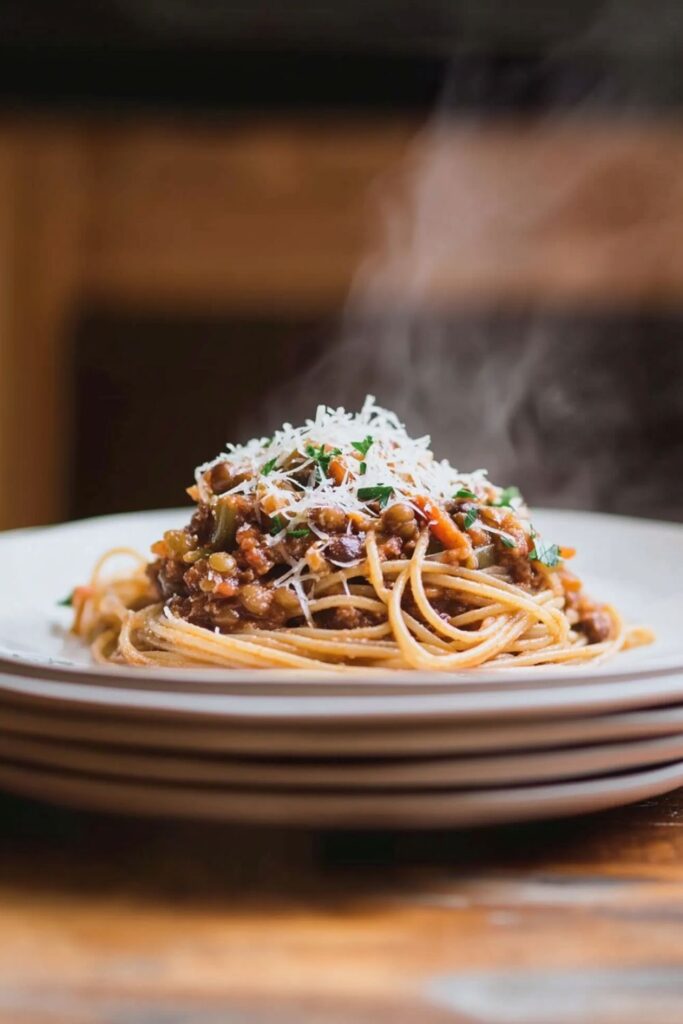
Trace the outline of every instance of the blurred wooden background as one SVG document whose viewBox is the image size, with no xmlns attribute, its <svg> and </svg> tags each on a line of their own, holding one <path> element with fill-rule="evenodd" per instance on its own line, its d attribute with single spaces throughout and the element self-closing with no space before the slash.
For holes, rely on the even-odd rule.
<svg viewBox="0 0 683 1024">
<path fill-rule="evenodd" d="M 75 328 L 85 311 L 95 308 L 181 315 L 309 315 L 340 310 L 360 261 L 376 244 L 378 224 L 372 196 L 392 186 L 401 167 L 408 178 L 421 150 L 412 143 L 420 126 L 414 117 L 273 116 L 209 119 L 167 118 L 3 117 L 0 128 L 0 528 L 56 521 L 66 515 L 72 408 L 70 358 Z M 397 257 L 382 278 L 378 298 L 387 307 L 408 297 L 463 308 L 469 303 L 616 305 L 660 309 L 683 299 L 683 185 L 683 122 L 676 119 L 546 119 L 527 122 L 519 118 L 443 125 L 436 140 L 444 174 L 456 173 L 453 194 L 458 205 L 440 211 L 453 225 L 453 245 L 442 248 L 415 286 L 412 263 Z M 192 377 L 191 360 L 177 371 Z"/>
</svg>

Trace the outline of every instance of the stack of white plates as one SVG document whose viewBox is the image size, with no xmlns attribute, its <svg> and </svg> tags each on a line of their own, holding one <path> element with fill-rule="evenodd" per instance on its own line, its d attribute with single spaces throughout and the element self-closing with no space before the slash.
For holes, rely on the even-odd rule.
<svg viewBox="0 0 683 1024">
<path fill-rule="evenodd" d="M 112 669 L 91 665 L 88 652 L 65 633 L 71 615 L 56 602 L 89 575 L 94 560 L 107 548 L 124 544 L 144 550 L 165 530 L 187 520 L 185 510 L 112 517 L 41 530 L 13 532 L 0 537 L 3 576 L 0 585 L 0 788 L 48 800 L 119 812 L 312 825 L 425 827 L 488 823 L 597 810 L 659 794 L 683 784 L 683 596 L 678 567 L 683 561 L 683 526 L 596 515 L 548 512 L 536 516 L 544 536 L 579 548 L 576 569 L 597 596 L 616 603 L 628 619 L 654 627 L 657 644 L 623 654 L 600 666 L 489 670 L 449 675 L 414 673 L 336 677 L 280 672 Z"/>
</svg>

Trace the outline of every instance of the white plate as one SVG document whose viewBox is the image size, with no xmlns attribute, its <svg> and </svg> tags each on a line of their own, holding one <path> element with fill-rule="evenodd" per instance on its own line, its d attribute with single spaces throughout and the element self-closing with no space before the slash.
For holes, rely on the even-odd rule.
<svg viewBox="0 0 683 1024">
<path fill-rule="evenodd" d="M 644 739 L 683 733 L 683 706 L 570 719 L 493 721 L 485 724 L 423 722 L 412 719 L 378 725 L 360 720 L 351 722 L 317 721 L 311 726 L 285 720 L 278 725 L 241 723 L 237 726 L 224 720 L 215 723 L 173 718 L 147 719 L 137 716 L 68 714 L 48 708 L 1 703 L 0 708 L 0 728 L 11 735 L 132 748 L 149 748 L 183 754 L 187 752 L 233 756 L 336 758 L 379 758 L 424 755 L 430 756 L 557 748 L 563 746 Z"/>
<path fill-rule="evenodd" d="M 57 679 L 85 674 L 89 681 L 136 688 L 156 687 L 161 679 L 163 687 L 229 693 L 326 693 L 371 694 L 409 692 L 456 692 L 561 686 L 571 679 L 582 683 L 683 668 L 683 632 L 679 627 L 683 603 L 679 565 L 683 559 L 683 526 L 587 513 L 543 511 L 534 518 L 545 537 L 578 547 L 576 568 L 594 594 L 618 605 L 628 620 L 656 626 L 658 637 L 656 645 L 625 653 L 599 666 L 488 670 L 456 674 L 388 673 L 365 679 L 357 676 L 335 677 L 318 673 L 193 670 L 151 672 L 125 668 L 104 670 L 91 666 L 87 650 L 64 633 L 71 617 L 68 610 L 57 607 L 58 600 L 88 578 L 94 561 L 108 547 L 125 544 L 147 551 L 150 542 L 168 528 L 187 521 L 189 509 L 107 517 L 43 529 L 10 532 L 0 536 L 3 572 L 0 584 L 0 662 L 26 672 L 54 672 Z"/>
<path fill-rule="evenodd" d="M 524 752 L 511 755 L 497 754 L 483 757 L 419 758 L 306 761 L 193 757 L 147 751 L 132 753 L 115 748 L 54 742 L 14 736 L 0 731 L 0 746 L 3 761 L 45 769 L 148 783 L 163 782 L 184 785 L 257 788 L 280 791 L 313 790 L 348 791 L 379 790 L 423 790 L 522 785 L 588 777 L 666 764 L 683 759 L 683 735 L 625 743 L 616 743 L 569 748 L 551 752 Z"/>
<path fill-rule="evenodd" d="M 18 794 L 85 809 L 118 813 L 294 826 L 351 827 L 373 829 L 391 827 L 408 828 L 469 826 L 564 816 L 601 810 L 660 795 L 683 785 L 683 761 L 668 766 L 601 778 L 544 785 L 475 790 L 376 793 L 288 792 L 231 789 L 227 790 L 172 785 L 153 785 L 119 781 L 93 776 L 68 775 L 0 762 L 0 787 Z"/>
<path fill-rule="evenodd" d="M 49 714 L 75 710 L 102 715 L 125 712 L 157 721 L 166 717 L 195 722 L 219 721 L 232 726 L 280 723 L 316 725 L 364 722 L 378 725 L 409 721 L 414 727 L 429 722 L 435 723 L 570 717 L 675 704 L 683 699 L 683 671 L 661 675 L 599 678 L 578 683 L 570 678 L 564 685 L 516 687 L 509 686 L 501 690 L 421 692 L 417 687 L 405 694 L 334 696 L 294 695 L 282 686 L 278 695 L 256 693 L 247 695 L 161 688 L 118 687 L 81 682 L 64 682 L 32 676 L 0 675 L 0 699 L 27 702 Z"/>
</svg>

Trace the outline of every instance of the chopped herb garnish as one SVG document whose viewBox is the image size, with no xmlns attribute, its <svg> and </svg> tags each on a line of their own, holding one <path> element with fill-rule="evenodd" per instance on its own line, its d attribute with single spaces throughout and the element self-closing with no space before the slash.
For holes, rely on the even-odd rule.
<svg viewBox="0 0 683 1024">
<path fill-rule="evenodd" d="M 359 469 L 360 475 L 365 475 L 367 471 L 367 464 L 364 460 L 360 464 Z"/>
<path fill-rule="evenodd" d="M 306 445 L 306 454 L 315 461 L 321 482 L 328 475 L 329 465 L 333 458 L 341 454 L 341 450 L 337 448 L 326 450 L 324 445 L 320 445 L 317 449 L 311 445 Z"/>
<path fill-rule="evenodd" d="M 374 442 L 374 438 L 370 435 L 367 435 L 362 442 L 352 442 L 352 447 L 361 454 L 364 458 Z"/>
<path fill-rule="evenodd" d="M 508 534 L 501 534 L 500 537 L 503 544 L 506 548 L 516 548 L 516 542 L 513 537 Z"/>
<path fill-rule="evenodd" d="M 67 607 L 73 607 L 73 602 L 74 592 L 72 591 L 69 595 L 56 602 L 58 606 Z"/>
<path fill-rule="evenodd" d="M 358 493 L 358 498 L 362 501 L 366 502 L 373 501 L 378 501 L 381 507 L 385 508 L 394 490 L 393 486 L 387 485 L 378 485 L 371 487 L 359 488 Z"/>
<path fill-rule="evenodd" d="M 478 511 L 476 508 L 472 508 L 467 512 L 464 523 L 464 529 L 469 530 L 473 525 L 478 515 Z"/>
<path fill-rule="evenodd" d="M 477 495 L 473 492 L 467 488 L 462 488 L 458 490 L 454 496 L 455 499 L 470 499 L 477 500 Z"/>
<path fill-rule="evenodd" d="M 536 537 L 533 550 L 529 554 L 530 559 L 538 561 L 550 568 L 556 567 L 561 562 L 560 547 L 556 544 L 546 547 Z"/>
<path fill-rule="evenodd" d="M 282 516 L 277 515 L 273 517 L 272 525 L 270 529 L 270 533 L 274 536 L 281 532 L 285 528 L 286 524 Z"/>
<path fill-rule="evenodd" d="M 275 467 L 277 462 L 277 456 L 267 462 L 263 467 L 261 471 L 262 475 L 266 476 L 270 474 Z"/>
<path fill-rule="evenodd" d="M 506 506 L 511 507 L 512 500 L 521 497 L 520 492 L 518 487 L 514 486 L 503 488 L 499 497 L 496 501 L 491 502 L 491 505 L 495 507 L 502 507 Z"/>
<path fill-rule="evenodd" d="M 312 531 L 307 527 L 303 527 L 288 531 L 288 536 L 295 538 L 301 538 L 309 535 Z"/>
</svg>

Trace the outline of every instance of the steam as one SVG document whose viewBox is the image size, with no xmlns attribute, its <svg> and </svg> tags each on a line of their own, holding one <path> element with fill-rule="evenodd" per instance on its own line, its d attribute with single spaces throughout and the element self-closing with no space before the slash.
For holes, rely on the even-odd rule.
<svg viewBox="0 0 683 1024">
<path fill-rule="evenodd" d="M 588 119 L 585 109 L 559 117 L 491 123 L 451 116 L 452 84 L 443 107 L 416 137 L 403 164 L 375 186 L 369 208 L 376 210 L 375 242 L 355 278 L 339 334 L 310 369 L 279 398 L 281 419 L 307 415 L 318 401 L 357 409 L 368 390 L 400 415 L 412 433 L 431 433 L 436 451 L 462 470 L 487 467 L 494 482 L 520 484 L 532 502 L 654 514 L 649 469 L 678 478 L 683 442 L 661 446 L 654 460 L 643 450 L 643 422 L 653 386 L 661 387 L 657 415 L 682 423 L 680 386 L 667 388 L 668 374 L 656 375 L 658 336 L 646 337 L 629 316 L 592 307 L 629 274 L 613 272 L 632 263 L 634 288 L 658 280 L 679 245 L 672 214 L 677 201 L 666 165 L 666 139 L 645 122 Z M 682 493 L 666 497 L 665 516 L 683 515 Z M 683 347 L 669 361 L 674 380 L 683 378 Z M 632 302 L 634 291 L 616 298 Z"/>
</svg>

